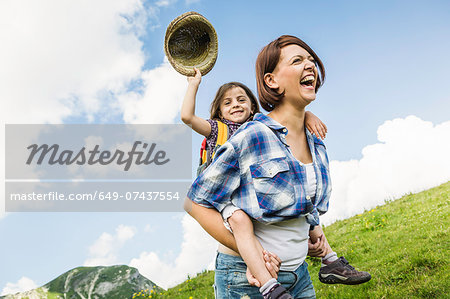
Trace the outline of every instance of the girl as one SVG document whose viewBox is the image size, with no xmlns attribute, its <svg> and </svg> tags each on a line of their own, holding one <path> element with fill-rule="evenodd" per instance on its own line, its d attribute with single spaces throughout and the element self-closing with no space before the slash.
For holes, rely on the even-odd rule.
<svg viewBox="0 0 450 299">
<path fill-rule="evenodd" d="M 252 118 L 254 114 L 260 112 L 258 103 L 256 98 L 248 87 L 241 83 L 237 82 L 232 82 L 222 85 L 217 92 L 215 98 L 211 104 L 211 118 L 207 120 L 195 115 L 195 101 L 198 88 L 201 82 L 201 73 L 197 68 L 193 68 L 197 74 L 193 77 L 188 77 L 188 86 L 181 110 L 181 118 L 184 123 L 191 126 L 194 131 L 208 138 L 208 145 L 214 145 L 217 132 L 217 120 L 223 121 L 229 127 L 230 136 L 235 132 L 240 125 Z M 320 119 L 310 112 L 306 112 L 305 125 L 310 131 L 318 137 L 324 139 L 327 132 L 327 127 Z M 240 109 L 234 109 L 234 104 L 240 105 Z M 235 102 L 232 101 L 234 96 Z"/>
</svg>

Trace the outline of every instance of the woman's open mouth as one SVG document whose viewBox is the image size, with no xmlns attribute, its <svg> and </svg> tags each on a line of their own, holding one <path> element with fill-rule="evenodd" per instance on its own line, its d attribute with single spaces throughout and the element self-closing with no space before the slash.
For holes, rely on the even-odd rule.
<svg viewBox="0 0 450 299">
<path fill-rule="evenodd" d="M 300 82 L 301 86 L 306 88 L 309 89 L 314 89 L 315 77 L 312 75 L 306 75 Z"/>
</svg>

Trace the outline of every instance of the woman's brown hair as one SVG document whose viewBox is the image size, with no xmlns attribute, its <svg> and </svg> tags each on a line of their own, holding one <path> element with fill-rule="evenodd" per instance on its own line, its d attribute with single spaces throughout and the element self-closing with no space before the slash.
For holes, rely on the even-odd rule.
<svg viewBox="0 0 450 299">
<path fill-rule="evenodd" d="M 292 44 L 297 45 L 303 48 L 314 58 L 316 66 L 319 71 L 317 82 L 315 89 L 316 93 L 321 86 L 322 86 L 325 79 L 325 70 L 322 62 L 315 52 L 303 41 L 295 36 L 285 35 L 281 36 L 264 47 L 259 54 L 256 61 L 256 73 L 257 89 L 260 103 L 263 108 L 268 111 L 272 111 L 280 102 L 280 101 L 284 96 L 284 91 L 280 93 L 272 89 L 265 84 L 264 77 L 265 74 L 273 72 L 279 61 L 281 53 L 281 49 L 286 46 Z"/>
<path fill-rule="evenodd" d="M 221 120 L 220 109 L 220 105 L 225 94 L 229 89 L 233 88 L 238 87 L 242 88 L 251 101 L 252 108 L 251 113 L 252 117 L 255 113 L 259 113 L 260 111 L 258 102 L 255 96 L 249 88 L 245 85 L 239 82 L 230 82 L 220 86 L 211 105 L 210 110 L 210 118 L 212 119 Z"/>
</svg>

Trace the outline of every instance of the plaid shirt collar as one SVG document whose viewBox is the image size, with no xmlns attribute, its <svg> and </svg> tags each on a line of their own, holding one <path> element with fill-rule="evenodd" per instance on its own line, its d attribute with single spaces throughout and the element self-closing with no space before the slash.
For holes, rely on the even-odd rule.
<svg viewBox="0 0 450 299">
<path fill-rule="evenodd" d="M 277 122 L 272 118 L 266 115 L 261 113 L 256 113 L 253 119 L 254 121 L 258 121 L 264 124 L 270 128 L 276 131 L 278 131 L 287 134 L 287 130 L 286 127 L 283 126 Z"/>
</svg>

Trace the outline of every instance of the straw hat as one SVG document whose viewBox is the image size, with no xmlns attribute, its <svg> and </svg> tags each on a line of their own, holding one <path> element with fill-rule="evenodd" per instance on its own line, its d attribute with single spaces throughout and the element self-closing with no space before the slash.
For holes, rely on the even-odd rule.
<svg viewBox="0 0 450 299">
<path fill-rule="evenodd" d="M 206 75 L 213 67 L 216 61 L 218 52 L 218 41 L 216 31 L 206 18 L 195 12 L 187 12 L 174 19 L 169 25 L 166 30 L 164 46 L 165 53 L 174 69 L 183 75 L 190 76 L 196 75 L 192 67 L 197 67 L 200 71 L 202 75 Z"/>
</svg>

